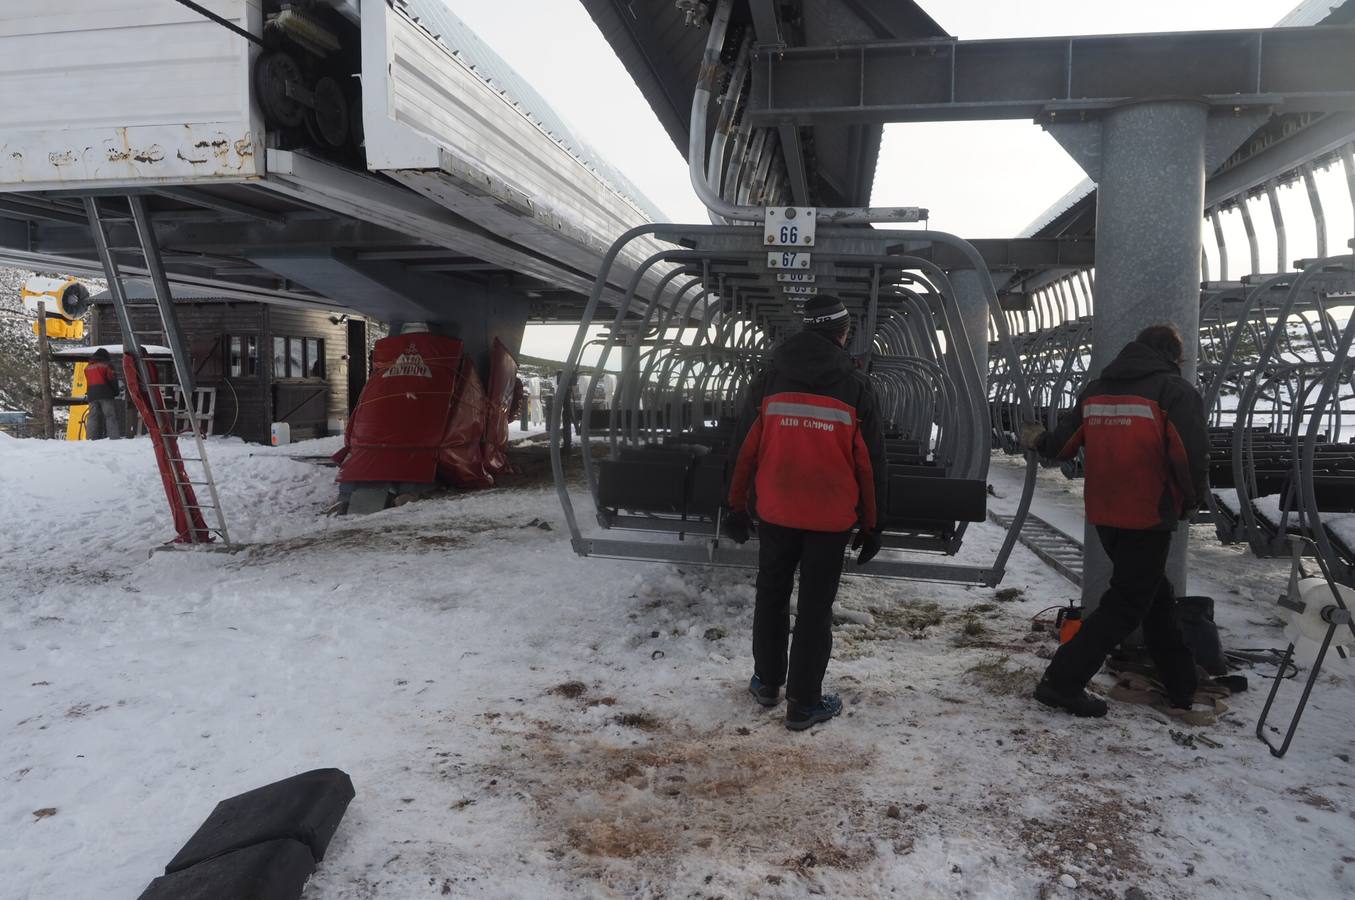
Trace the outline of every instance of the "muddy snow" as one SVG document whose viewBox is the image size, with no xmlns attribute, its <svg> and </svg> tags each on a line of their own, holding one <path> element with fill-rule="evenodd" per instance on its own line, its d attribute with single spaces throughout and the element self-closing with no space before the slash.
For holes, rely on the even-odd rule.
<svg viewBox="0 0 1355 900">
<path fill-rule="evenodd" d="M 272 449 L 213 439 L 210 450 L 237 550 L 147 552 L 169 535 L 164 499 L 145 440 L 85 444 L 0 440 L 0 870 L 0 898 L 136 897 L 220 799 L 306 769 L 336 765 L 351 774 L 358 792 L 304 898 L 530 897 L 1207 897 L 1337 898 L 1355 894 L 1353 683 L 1344 667 L 1323 675 L 1290 755 L 1275 761 L 1252 734 L 1271 670 L 1259 666 L 1220 724 L 1185 734 L 1144 708 L 1114 702 L 1108 719 L 1083 723 L 1039 708 L 1028 694 L 1055 642 L 1031 617 L 1078 591 L 1018 546 L 1004 590 L 847 578 L 827 687 L 843 694 L 845 715 L 806 734 L 792 734 L 743 692 L 750 669 L 752 573 L 576 558 L 538 447 L 519 451 L 525 474 L 490 492 L 440 495 L 358 520 L 326 515 L 335 498 L 329 441 Z M 1273 599 L 1284 588 L 1285 566 L 1216 543 L 1210 527 L 1195 528 L 1191 592 L 1214 595 L 1227 646 L 1283 646 Z M 1076 520 L 1078 487 L 1049 470 L 1040 475 L 1040 504 L 1051 520 Z M 1003 534 L 990 524 L 971 530 L 965 559 L 990 558 Z M 996 459 L 992 481 L 1005 496 L 1019 475 L 1010 460 Z M 1287 714 L 1299 687 L 1288 681 L 1280 705 Z"/>
</svg>

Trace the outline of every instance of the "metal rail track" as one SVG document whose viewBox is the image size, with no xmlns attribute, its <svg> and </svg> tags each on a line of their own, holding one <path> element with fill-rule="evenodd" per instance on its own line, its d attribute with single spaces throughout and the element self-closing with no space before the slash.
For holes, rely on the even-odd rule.
<svg viewBox="0 0 1355 900">
<path fill-rule="evenodd" d="M 1018 536 L 1020 542 L 1067 579 L 1080 587 L 1082 583 L 1083 565 L 1083 549 L 1081 543 L 1032 513 L 1028 513 Z M 1013 518 L 990 510 L 989 519 L 1003 528 L 1010 528 Z"/>
</svg>

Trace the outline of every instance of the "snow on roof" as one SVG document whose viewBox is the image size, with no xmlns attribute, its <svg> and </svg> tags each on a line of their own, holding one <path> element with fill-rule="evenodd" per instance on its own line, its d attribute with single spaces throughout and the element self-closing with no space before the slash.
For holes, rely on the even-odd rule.
<svg viewBox="0 0 1355 900">
<path fill-rule="evenodd" d="M 1019 239 L 1033 237 L 1064 213 L 1080 202 L 1095 191 L 1097 185 L 1089 178 L 1084 178 L 1080 183 L 1053 204 L 1018 235 Z"/>
<path fill-rule="evenodd" d="M 52 358 L 60 360 L 83 360 L 91 358 L 96 350 L 104 349 L 112 356 L 121 356 L 123 352 L 123 344 L 108 344 L 96 346 L 83 346 L 67 348 L 51 351 Z M 172 355 L 171 349 L 167 347 L 158 345 L 144 345 L 142 348 L 146 355 L 156 357 L 168 357 Z"/>
<path fill-rule="evenodd" d="M 1296 8 L 1276 23 L 1276 27 L 1296 27 L 1317 25 L 1324 21 L 1335 11 L 1341 8 L 1348 0 L 1304 0 Z"/>
<path fill-rule="evenodd" d="M 221 296 L 221 292 L 206 288 L 200 288 L 176 284 L 171 284 L 171 292 L 175 301 L 228 300 Z M 148 279 L 123 279 L 122 284 L 125 297 L 131 302 L 151 301 L 155 299 L 154 288 Z M 112 295 L 110 291 L 104 290 L 93 295 L 90 301 L 98 303 L 112 302 Z"/>
<path fill-rule="evenodd" d="M 614 190 L 628 199 L 656 222 L 668 218 L 622 172 L 607 162 L 603 155 L 582 138 L 533 87 L 440 0 L 394 0 L 396 7 L 402 9 L 419 25 L 453 54 L 467 63 L 476 74 L 522 112 L 532 122 L 580 163 L 597 175 Z"/>
</svg>

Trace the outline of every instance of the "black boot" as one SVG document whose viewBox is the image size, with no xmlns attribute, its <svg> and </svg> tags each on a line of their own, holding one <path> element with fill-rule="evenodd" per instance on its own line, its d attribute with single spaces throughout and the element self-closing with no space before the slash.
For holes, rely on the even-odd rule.
<svg viewBox="0 0 1355 900">
<path fill-rule="evenodd" d="M 773 686 L 764 684 L 758 675 L 754 674 L 750 681 L 748 689 L 751 696 L 761 705 L 765 707 L 772 707 L 778 705 L 780 698 L 780 686 Z"/>
<path fill-rule="evenodd" d="M 1064 710 L 1079 718 L 1098 718 L 1106 716 L 1108 707 L 1105 701 L 1082 690 L 1070 692 L 1058 689 L 1046 679 L 1042 679 L 1035 689 L 1034 696 L 1037 701 L 1045 706 Z"/>
<path fill-rule="evenodd" d="M 820 702 L 811 706 L 804 706 L 787 698 L 787 708 L 785 722 L 786 728 L 793 731 L 803 731 L 819 723 L 827 721 L 841 713 L 843 706 L 839 696 L 832 694 L 822 695 Z"/>
</svg>

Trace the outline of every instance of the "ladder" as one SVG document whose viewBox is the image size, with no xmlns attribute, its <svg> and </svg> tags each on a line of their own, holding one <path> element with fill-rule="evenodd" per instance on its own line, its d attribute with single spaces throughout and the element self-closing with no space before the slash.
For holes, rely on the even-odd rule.
<svg viewBox="0 0 1355 900">
<path fill-rule="evenodd" d="M 144 197 L 131 194 L 126 197 L 153 292 L 160 325 L 159 331 L 137 331 L 134 327 L 118 265 L 110 244 L 96 197 L 84 197 L 84 205 L 98 255 L 104 270 L 123 336 L 124 359 L 132 358 L 137 384 L 128 383 L 128 389 L 137 391 L 138 408 L 148 402 L 150 416 L 142 415 L 152 440 L 156 442 L 156 457 L 177 530 L 176 543 L 209 544 L 217 538 L 227 547 L 231 546 L 226 521 L 193 404 L 195 393 L 191 363 L 177 320 L 174 303 Z M 162 339 L 170 352 L 170 362 L 148 360 L 143 350 L 153 339 Z M 179 440 L 192 434 L 192 455 L 183 455 Z M 199 489 L 205 488 L 206 502 L 199 498 Z M 209 512 L 214 525 L 206 524 Z"/>
</svg>

